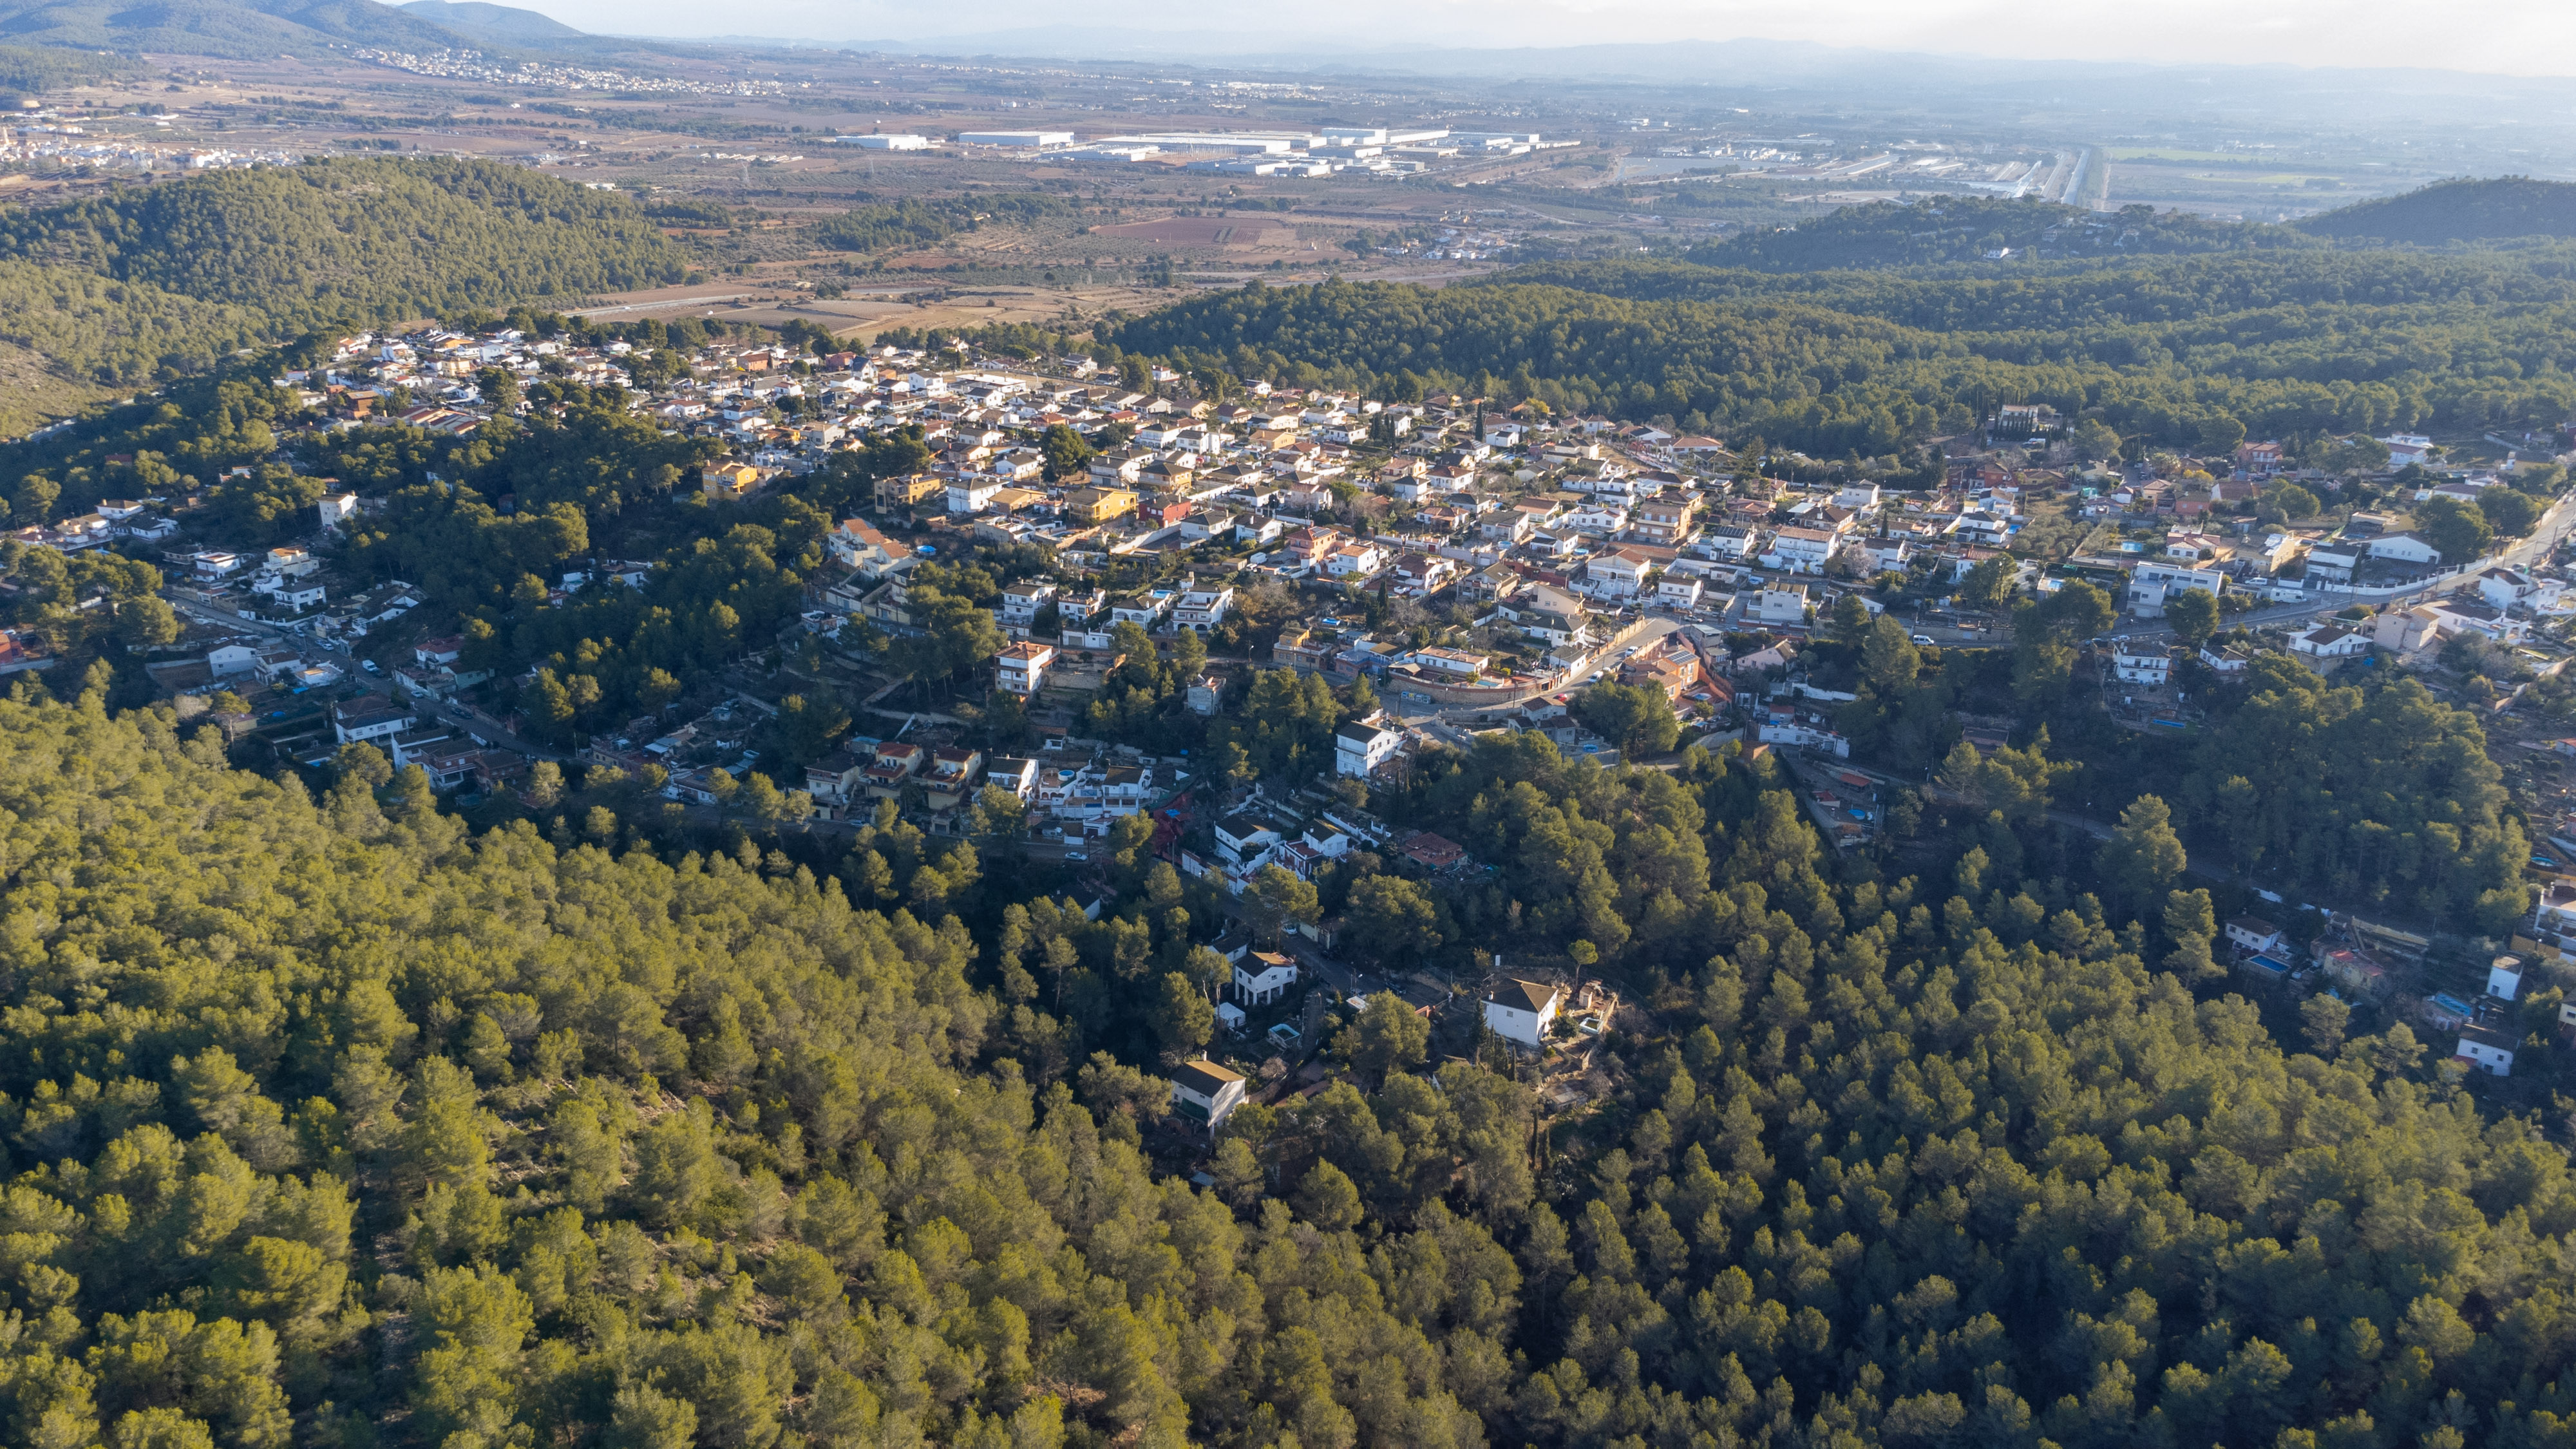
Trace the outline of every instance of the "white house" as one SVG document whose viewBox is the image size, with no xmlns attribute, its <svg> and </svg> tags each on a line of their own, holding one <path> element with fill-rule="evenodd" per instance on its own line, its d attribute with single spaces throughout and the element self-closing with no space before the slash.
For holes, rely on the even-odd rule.
<svg viewBox="0 0 2576 1449">
<path fill-rule="evenodd" d="M 1184 1063 L 1174 1071 L 1172 1079 L 1172 1106 L 1174 1111 L 1205 1124 L 1212 1133 L 1244 1102 L 1246 1092 L 1245 1079 L 1239 1074 L 1204 1059 Z"/>
<path fill-rule="evenodd" d="M 2437 600 L 2429 606 L 2440 610 L 2450 619 L 2450 631 L 2471 630 L 2502 643 L 2518 643 L 2528 636 L 2532 626 L 2528 621 L 2511 618 L 2501 610 L 2484 604 L 2449 596 Z"/>
<path fill-rule="evenodd" d="M 1037 784 L 1038 768 L 1035 762 L 1026 758 L 996 757 L 986 761 L 986 783 L 1007 790 L 1025 802 L 1033 799 Z"/>
<path fill-rule="evenodd" d="M 2499 1077 L 2509 1076 L 2515 1050 L 2514 1039 L 2502 1033 L 2472 1025 L 2461 1026 L 2454 1057 L 2464 1061 L 2474 1069 Z"/>
<path fill-rule="evenodd" d="M 1234 963 L 1233 970 L 1234 985 L 1241 1002 L 1250 1006 L 1264 1005 L 1280 1000 L 1299 977 L 1298 964 L 1293 957 L 1273 952 L 1253 951 Z"/>
<path fill-rule="evenodd" d="M 1860 545 L 1870 561 L 1870 567 L 1877 572 L 1905 572 L 1910 566 L 1914 553 L 1912 542 L 1908 538 L 1898 537 L 1881 540 L 1869 540 Z"/>
<path fill-rule="evenodd" d="M 1366 778 L 1395 756 L 1404 738 L 1399 732 L 1370 724 L 1354 722 L 1340 727 L 1335 736 L 1337 774 L 1345 777 Z"/>
<path fill-rule="evenodd" d="M 2492 567 L 2478 576 L 2478 593 L 2486 603 L 2498 609 L 2507 609 L 2530 598 L 2538 586 L 2530 576 L 2517 570 Z"/>
<path fill-rule="evenodd" d="M 1215 838 L 1220 852 L 1230 864 L 1247 867 L 1257 861 L 1268 848 L 1278 844 L 1285 836 L 1274 822 L 1249 814 L 1228 816 L 1219 820 L 1214 827 Z"/>
<path fill-rule="evenodd" d="M 996 687 L 1024 698 L 1033 696 L 1043 688 L 1047 668 L 1058 655 L 1054 646 L 1022 639 L 1007 646 L 996 657 Z"/>
<path fill-rule="evenodd" d="M 1149 630 L 1156 628 L 1172 603 L 1173 597 L 1168 590 L 1157 590 L 1141 596 L 1126 596 L 1112 603 L 1110 609 L 1111 623 L 1131 622 Z"/>
<path fill-rule="evenodd" d="M 1984 508 L 1972 508 L 1961 513 L 1946 530 L 1953 537 L 1987 548 L 2001 548 L 2009 542 L 2017 527 L 2007 504 L 1999 511 L 1989 511 Z"/>
<path fill-rule="evenodd" d="M 1403 656 L 1406 660 L 1428 669 L 1472 679 L 1482 674 L 1490 660 L 1490 655 L 1440 646 L 1426 645 Z"/>
<path fill-rule="evenodd" d="M 2344 583 L 2349 582 L 2361 559 L 2367 552 L 2365 544 L 2358 541 L 2334 541 L 2312 544 L 2306 555 L 2305 577 L 2313 581 Z"/>
<path fill-rule="evenodd" d="M 978 513 L 984 511 L 1010 480 L 989 476 L 977 475 L 956 478 L 947 485 L 946 495 L 947 511 L 951 513 Z"/>
<path fill-rule="evenodd" d="M 1053 582 L 1044 580 L 1025 580 L 1003 589 L 998 615 L 999 621 L 1006 630 L 1025 632 L 1033 623 L 1038 613 L 1057 598 L 1057 587 Z"/>
<path fill-rule="evenodd" d="M 2551 880 L 2540 887 L 2540 898 L 2535 908 L 2533 922 L 2536 933 L 2562 946 L 2576 945 L 2576 887 Z"/>
<path fill-rule="evenodd" d="M 1700 578 L 1668 574 L 1659 581 L 1656 592 L 1656 602 L 1666 607 L 1685 610 L 1697 608 L 1705 585 Z"/>
<path fill-rule="evenodd" d="M 1587 533 L 1608 534 L 1619 532 L 1628 526 L 1628 511 L 1610 502 L 1595 501 L 1571 510 L 1559 522 L 1565 528 Z"/>
<path fill-rule="evenodd" d="M 1354 541 L 1335 548 L 1325 561 L 1327 572 L 1335 577 L 1374 575 L 1386 562 L 1386 552 L 1375 544 L 1364 541 Z"/>
<path fill-rule="evenodd" d="M 1653 566 L 1653 560 L 1643 553 L 1622 549 L 1592 559 L 1588 567 L 1589 591 L 1599 598 L 1633 598 L 1643 591 L 1645 575 Z"/>
<path fill-rule="evenodd" d="M 1801 584 L 1780 588 L 1766 588 L 1749 596 L 1745 612 L 1748 621 L 1765 624 L 1797 624 L 1805 622 L 1808 599 L 1806 588 Z"/>
<path fill-rule="evenodd" d="M 1175 610 L 1175 623 L 1179 627 L 1203 633 L 1221 623 L 1235 598 L 1235 591 L 1229 586 L 1213 589 L 1189 590 L 1181 594 Z"/>
<path fill-rule="evenodd" d="M 1762 720 L 1755 728 L 1760 742 L 1798 747 L 1831 754 L 1839 758 L 1848 758 L 1850 750 L 1849 739 L 1819 725 L 1792 719 L 1775 719 Z"/>
<path fill-rule="evenodd" d="M 1483 999 L 1484 1022 L 1495 1034 L 1518 1045 L 1531 1048 L 1540 1047 L 1564 1000 L 1564 991 L 1557 987 L 1511 978 Z"/>
<path fill-rule="evenodd" d="M 1842 540 L 1832 531 L 1792 526 L 1784 526 L 1776 531 L 1771 544 L 1771 552 L 1762 558 L 1766 566 L 1783 568 L 1795 572 L 1820 572 L 1830 560 Z"/>
<path fill-rule="evenodd" d="M 2440 561 L 2440 553 L 2429 542 L 2412 533 L 2399 533 L 2379 536 L 2368 541 L 2368 552 L 2371 557 L 2429 566 Z"/>
<path fill-rule="evenodd" d="M 2230 943 L 2242 949 L 2253 952 L 2270 952 L 2282 943 L 2283 934 L 2279 928 L 2268 921 L 2253 916 L 2241 916 L 2229 919 L 2224 929 Z"/>
<path fill-rule="evenodd" d="M 383 739 L 411 729 L 418 723 L 416 715 L 398 707 L 363 704 L 334 708 L 333 719 L 336 743 L 342 744 Z"/>
<path fill-rule="evenodd" d="M 209 651 L 207 661 L 211 675 L 220 678 L 255 671 L 260 655 L 257 650 L 246 644 L 231 644 Z"/>
<path fill-rule="evenodd" d="M 2288 642 L 2292 653 L 2322 658 L 2341 658 L 2366 654 L 2371 646 L 2371 637 L 2332 625 L 2320 624 L 2291 636 Z"/>
<path fill-rule="evenodd" d="M 2494 958 L 2491 963 L 2486 985 L 2486 994 L 2508 1001 L 2517 1001 L 2525 965 L 2518 956 L 2502 955 Z"/>
<path fill-rule="evenodd" d="M 321 525 L 327 529 L 336 529 L 343 521 L 358 512 L 358 496 L 352 492 L 327 495 L 320 499 L 317 505 Z"/>
<path fill-rule="evenodd" d="M 325 585 L 273 574 L 262 574 L 253 580 L 252 592 L 269 597 L 282 606 L 299 611 L 326 603 L 327 592 Z"/>
<path fill-rule="evenodd" d="M 1754 530 L 1736 525 L 1721 525 L 1706 532 L 1694 542 L 1698 551 L 1714 559 L 1740 560 L 1753 554 L 1759 536 Z"/>
<path fill-rule="evenodd" d="M 2123 642 L 2117 646 L 2113 657 L 2115 677 L 2124 682 L 2156 686 L 2166 684 L 2170 674 L 2170 654 L 2164 646 L 2156 644 L 2134 644 Z"/>
<path fill-rule="evenodd" d="M 2174 595 L 2196 588 L 2216 598 L 2224 596 L 2225 576 L 2214 569 L 2198 569 L 2160 563 L 2142 563 L 2132 573 L 2126 593 L 2128 608 L 2140 618 L 2162 617 L 2167 601 Z"/>
</svg>

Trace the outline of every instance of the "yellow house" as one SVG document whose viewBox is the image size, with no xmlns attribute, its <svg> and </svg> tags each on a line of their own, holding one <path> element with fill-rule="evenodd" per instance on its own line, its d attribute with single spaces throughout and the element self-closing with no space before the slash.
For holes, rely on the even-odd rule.
<svg viewBox="0 0 2576 1449">
<path fill-rule="evenodd" d="M 704 469 L 702 487 L 706 496 L 715 499 L 740 499 L 749 497 L 756 491 L 761 481 L 761 470 L 749 465 L 723 465 Z"/>
<path fill-rule="evenodd" d="M 1139 499 L 1138 493 L 1122 488 L 1083 487 L 1067 495 L 1062 510 L 1069 520 L 1086 525 L 1096 525 L 1135 512 Z"/>
<path fill-rule="evenodd" d="M 876 505 L 882 511 L 907 509 L 932 494 L 945 493 L 945 483 L 924 474 L 878 480 L 875 486 Z"/>
</svg>

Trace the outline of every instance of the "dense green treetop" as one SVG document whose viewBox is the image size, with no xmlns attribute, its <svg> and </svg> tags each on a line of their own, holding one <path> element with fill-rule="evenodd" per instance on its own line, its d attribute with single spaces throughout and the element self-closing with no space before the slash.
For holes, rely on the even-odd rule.
<svg viewBox="0 0 2576 1449">
<path fill-rule="evenodd" d="M 981 877 L 964 842 L 932 843 L 885 811 L 830 877 L 751 849 L 703 857 L 552 843 L 524 824 L 475 837 L 363 748 L 324 796 L 225 768 L 213 737 L 26 693 L 0 704 L 0 1114 L 10 1331 L 0 1337 L 0 1416 L 13 1443 L 272 1445 L 295 1430 L 329 1444 L 1285 1444 L 2132 1445 L 2406 1445 L 2447 1424 L 2509 1446 L 2562 1442 L 2571 1321 L 2563 1246 L 2576 1221 L 2566 1155 L 2518 1118 L 2485 1118 L 2403 1027 L 2345 1040 L 2342 1020 L 2308 1022 L 2314 1054 L 2277 1045 L 2251 1007 L 2143 963 L 2206 952 L 2208 898 L 2176 891 L 2136 923 L 2017 869 L 1991 825 L 1957 870 L 1963 894 L 1846 872 L 1822 852 L 1773 763 L 1691 757 L 1679 771 L 1600 770 L 1527 739 L 1483 744 L 1396 803 L 1455 824 L 1551 931 L 1582 929 L 1631 996 L 1602 1059 L 1622 1090 L 1533 1143 L 1534 1097 L 1503 1074 L 1459 1062 L 1422 1077 L 1420 1031 L 1390 997 L 1342 1038 L 1358 1078 L 1237 1115 L 1209 1160 L 1210 1190 L 1153 1175 L 1138 1145 L 1167 1100 L 1152 1047 L 1121 1061 L 1038 1003 L 1134 984 L 1149 1042 L 1200 1038 L 1204 964 L 1173 872 L 1118 839 L 1116 900 L 1100 916 Z M 1377 950 L 1432 950 L 1459 926 L 1441 895 L 1371 876 L 1351 892 Z M 2130 889 L 2172 880 L 2174 847 L 2140 809 Z M 1528 948 L 1519 906 L 1468 929 Z"/>
<path fill-rule="evenodd" d="M 162 375 L 204 369 L 231 351 L 275 335 L 264 313 L 249 306 L 199 300 L 143 283 L 127 283 L 71 267 L 38 265 L 21 259 L 0 259 L 0 341 L 28 348 L 69 372 L 100 383 L 132 383 Z"/>
<path fill-rule="evenodd" d="M 2412 679 L 2381 687 L 2330 686 L 2289 656 L 2269 652 L 2255 659 L 2242 706 L 2230 711 L 2203 748 L 2187 794 L 2233 863 L 2352 905 L 2384 906 L 2431 919 L 2472 921 L 2488 933 L 2502 932 L 2529 907 L 2529 892 L 2519 879 L 2529 849 L 2474 714 L 2439 701 Z"/>
</svg>

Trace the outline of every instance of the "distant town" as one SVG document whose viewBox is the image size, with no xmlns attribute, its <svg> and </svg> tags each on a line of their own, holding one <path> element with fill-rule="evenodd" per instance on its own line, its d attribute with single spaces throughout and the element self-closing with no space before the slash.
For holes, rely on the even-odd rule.
<svg viewBox="0 0 2576 1449">
<path fill-rule="evenodd" d="M 654 95 L 711 96 L 769 96 L 792 92 L 802 86 L 762 81 L 698 81 L 672 77 L 644 75 L 620 70 L 531 61 L 506 66 L 475 50 L 440 51 L 426 54 L 371 48 L 353 52 L 354 60 L 422 76 L 515 86 L 560 89 L 570 92 L 601 91 Z"/>
</svg>

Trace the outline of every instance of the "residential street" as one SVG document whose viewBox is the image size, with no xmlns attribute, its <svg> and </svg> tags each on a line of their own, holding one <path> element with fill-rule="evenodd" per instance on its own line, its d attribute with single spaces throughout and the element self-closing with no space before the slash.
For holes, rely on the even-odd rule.
<svg viewBox="0 0 2576 1449">
<path fill-rule="evenodd" d="M 2259 608 L 2226 620 L 2229 627 L 2270 625 L 2338 610 L 2357 602 L 2385 605 L 2410 603 L 2430 595 L 2469 587 L 2485 567 L 2525 568 L 2546 558 L 2576 522 L 2576 492 L 2561 496 L 2544 511 L 2530 535 L 2474 567 L 2428 581 L 2399 594 L 2366 598 L 2345 594 L 2326 594 L 2316 600 Z M 2144 626 L 2114 632 L 2110 637 L 2141 640 L 2172 637 L 2170 628 Z"/>
<path fill-rule="evenodd" d="M 341 683 L 407 706 L 425 720 L 434 720 L 532 758 L 568 762 L 575 757 L 529 741 L 506 730 L 497 720 L 435 699 L 401 698 L 393 676 L 368 674 L 353 655 L 345 658 L 346 667 Z M 171 598 L 174 608 L 210 626 L 239 630 L 309 653 L 314 652 L 314 641 L 260 621 L 240 618 L 193 598 Z"/>
</svg>

